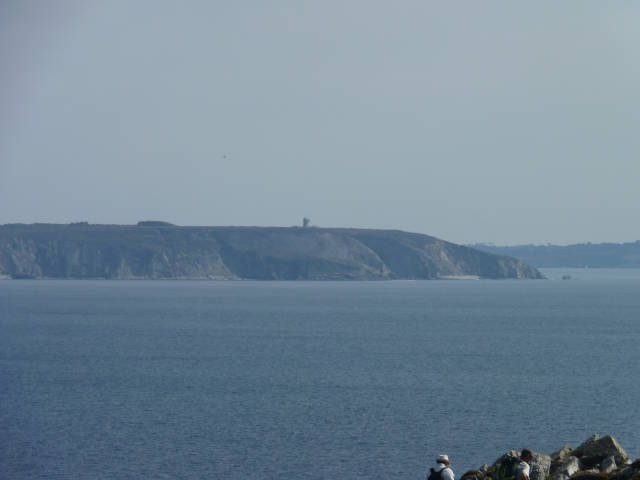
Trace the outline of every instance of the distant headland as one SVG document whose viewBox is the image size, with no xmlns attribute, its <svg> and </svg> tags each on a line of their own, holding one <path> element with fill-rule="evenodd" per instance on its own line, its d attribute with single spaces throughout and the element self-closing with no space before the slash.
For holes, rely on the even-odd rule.
<svg viewBox="0 0 640 480">
<path fill-rule="evenodd" d="M 625 243 L 586 243 L 563 246 L 553 245 L 536 245 L 498 246 L 486 244 L 469 245 L 470 247 L 491 253 L 516 257 L 530 265 L 540 268 L 554 267 L 571 268 L 640 268 L 640 241 Z"/>
<path fill-rule="evenodd" d="M 0 278 L 10 279 L 49 278 L 80 279 L 98 278 L 109 279 L 316 280 L 452 279 L 484 278 L 489 279 L 534 279 L 543 278 L 539 271 L 519 260 L 451 243 L 431 236 L 394 230 L 309 227 L 307 222 L 301 227 L 209 227 L 177 226 L 161 221 L 144 221 L 134 225 L 97 225 L 81 222 L 66 224 L 9 224 L 0 226 Z"/>
</svg>

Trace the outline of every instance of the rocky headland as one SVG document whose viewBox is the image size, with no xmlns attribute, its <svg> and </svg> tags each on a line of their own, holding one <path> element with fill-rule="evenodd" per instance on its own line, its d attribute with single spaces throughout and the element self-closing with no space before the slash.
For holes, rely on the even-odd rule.
<svg viewBox="0 0 640 480">
<path fill-rule="evenodd" d="M 141 222 L 137 225 L 91 225 L 84 222 L 73 224 L 12 224 L 0 226 L 0 278 L 23 279 L 27 278 L 182 279 L 206 279 L 229 280 L 249 279 L 272 280 L 350 280 L 403 279 L 509 278 L 528 279 L 543 278 L 539 271 L 512 257 L 492 254 L 452 243 L 426 235 L 389 230 L 300 227 L 279 228 L 263 227 L 181 227 L 162 222 Z"/>
<path fill-rule="evenodd" d="M 631 461 L 622 447 L 611 435 L 600 436 L 595 434 L 575 449 L 569 446 L 565 446 L 550 455 L 535 453 L 531 464 L 530 480 L 640 480 L 640 459 Z M 520 452 L 513 450 L 506 453 L 496 460 L 491 466 L 485 465 L 479 469 L 466 472 L 460 480 L 513 480 L 513 467 L 519 460 Z"/>
</svg>

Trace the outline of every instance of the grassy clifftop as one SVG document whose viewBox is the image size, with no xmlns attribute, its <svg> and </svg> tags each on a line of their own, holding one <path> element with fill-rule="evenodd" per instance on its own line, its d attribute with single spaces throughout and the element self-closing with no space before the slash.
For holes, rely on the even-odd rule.
<svg viewBox="0 0 640 480">
<path fill-rule="evenodd" d="M 430 236 L 391 230 L 314 228 L 238 227 L 182 227 L 153 222 L 134 226 L 73 224 L 68 225 L 48 224 L 15 224 L 0 226 L 0 276 L 7 278 L 99 278 L 120 279 L 137 278 L 160 279 L 271 279 L 294 280 L 375 279 L 433 279 L 462 276 L 476 276 L 482 278 L 542 278 L 537 270 L 513 258 L 495 255 L 444 241 Z"/>
</svg>

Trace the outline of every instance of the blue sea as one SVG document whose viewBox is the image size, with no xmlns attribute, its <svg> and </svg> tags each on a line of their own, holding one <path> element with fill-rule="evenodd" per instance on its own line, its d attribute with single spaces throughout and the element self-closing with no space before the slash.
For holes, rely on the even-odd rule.
<svg viewBox="0 0 640 480">
<path fill-rule="evenodd" d="M 0 281 L 0 479 L 422 479 L 438 454 L 449 454 L 456 476 L 494 460 L 508 450 L 526 447 L 548 454 L 566 444 L 576 446 L 593 433 L 614 435 L 633 459 L 640 455 L 640 270 L 565 270 L 545 269 L 548 280 L 523 281 L 237 282 L 159 281 Z"/>
</svg>

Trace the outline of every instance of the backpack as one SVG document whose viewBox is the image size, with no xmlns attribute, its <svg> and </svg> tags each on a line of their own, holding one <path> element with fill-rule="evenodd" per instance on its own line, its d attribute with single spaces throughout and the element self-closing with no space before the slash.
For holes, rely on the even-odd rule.
<svg viewBox="0 0 640 480">
<path fill-rule="evenodd" d="M 449 467 L 445 467 L 438 471 L 437 471 L 432 468 L 430 468 L 430 473 L 428 477 L 427 476 L 427 480 L 442 480 L 442 472 Z"/>
</svg>

